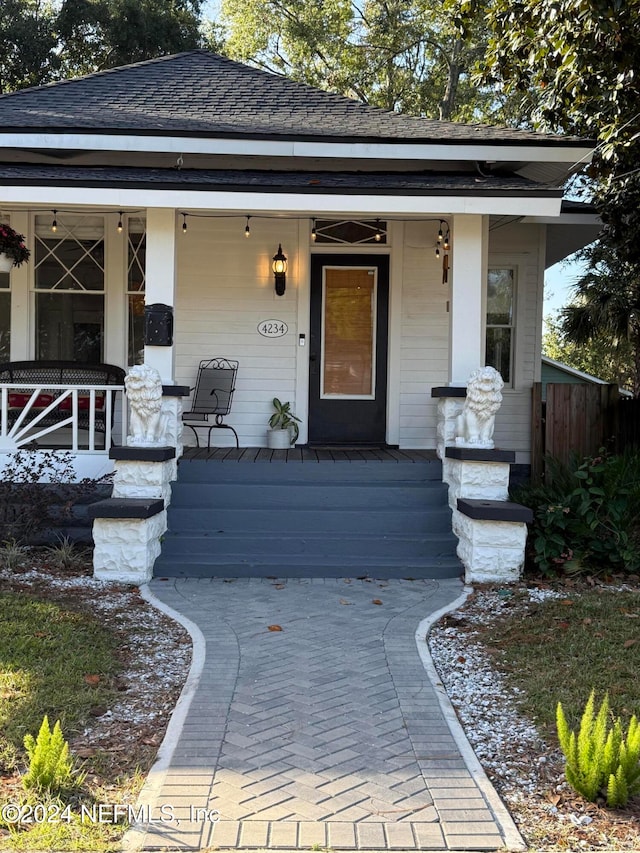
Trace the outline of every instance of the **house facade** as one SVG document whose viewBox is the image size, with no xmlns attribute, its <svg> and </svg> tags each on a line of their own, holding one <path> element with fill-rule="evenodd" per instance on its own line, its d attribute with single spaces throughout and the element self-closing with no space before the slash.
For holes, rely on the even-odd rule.
<svg viewBox="0 0 640 853">
<path fill-rule="evenodd" d="M 461 125 L 388 113 L 197 50 L 0 97 L 0 219 L 27 236 L 31 261 L 0 276 L 0 362 L 31 360 L 105 362 L 127 368 L 143 361 L 157 369 L 166 385 L 193 386 L 201 359 L 223 357 L 239 361 L 235 398 L 229 418 L 243 447 L 264 447 L 273 396 L 288 401 L 301 421 L 299 443 L 314 446 L 394 446 L 407 449 L 436 448 L 437 404 L 433 388 L 465 385 L 471 372 L 486 363 L 498 368 L 504 378 L 503 404 L 496 422 L 495 445 L 529 463 L 532 384 L 540 379 L 544 268 L 597 236 L 597 220 L 562 202 L 566 178 L 590 159 L 593 145 L 585 140 L 477 125 Z M 144 339 L 145 304 L 166 311 L 170 335 L 159 345 Z M 274 257 L 286 258 L 285 280 L 275 281 Z M 232 444 L 234 436 L 220 429 L 216 444 Z"/>
</svg>

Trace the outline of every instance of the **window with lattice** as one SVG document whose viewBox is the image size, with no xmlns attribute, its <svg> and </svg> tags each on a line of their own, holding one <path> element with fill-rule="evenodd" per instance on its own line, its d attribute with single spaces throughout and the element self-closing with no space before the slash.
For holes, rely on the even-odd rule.
<svg viewBox="0 0 640 853">
<path fill-rule="evenodd" d="M 127 292 L 128 330 L 127 334 L 128 342 L 128 362 L 130 366 L 144 363 L 144 313 L 146 273 L 146 221 L 139 217 L 129 217 L 127 232 L 128 247 L 127 258 Z"/>
<path fill-rule="evenodd" d="M 98 363 L 103 361 L 104 345 L 104 285 L 105 279 L 104 218 L 99 216 L 83 216 L 57 213 L 54 232 L 51 216 L 36 216 L 35 229 L 34 277 L 36 320 L 36 333 L 35 350 L 37 359 L 70 360 L 85 363 Z"/>
<path fill-rule="evenodd" d="M 387 243 L 387 223 L 378 219 L 357 221 L 353 220 L 327 220 L 315 219 L 312 223 L 311 239 L 315 244 L 354 245 L 383 245 Z"/>
</svg>

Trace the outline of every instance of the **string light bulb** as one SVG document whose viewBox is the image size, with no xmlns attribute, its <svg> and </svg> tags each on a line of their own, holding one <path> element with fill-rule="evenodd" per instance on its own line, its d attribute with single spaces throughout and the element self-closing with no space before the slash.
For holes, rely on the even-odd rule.
<svg viewBox="0 0 640 853">
<path fill-rule="evenodd" d="M 53 211 L 53 219 L 51 225 L 51 231 L 55 233 L 57 230 L 58 225 L 57 222 L 57 211 L 55 208 Z"/>
<path fill-rule="evenodd" d="M 312 221 L 311 238 L 312 242 L 316 242 L 317 238 L 316 223 L 316 218 L 313 218 Z"/>
<path fill-rule="evenodd" d="M 182 213 L 183 218 L 182 229 L 182 233 L 185 234 L 187 233 L 187 224 L 186 219 L 187 215 L 186 213 Z"/>
<path fill-rule="evenodd" d="M 376 231 L 374 236 L 374 240 L 377 242 L 381 242 L 382 236 L 382 234 L 380 228 L 380 220 L 376 218 Z"/>
<path fill-rule="evenodd" d="M 249 238 L 251 234 L 251 232 L 249 222 L 251 217 L 247 215 L 246 220 L 246 226 L 244 232 L 245 238 Z"/>
<path fill-rule="evenodd" d="M 119 219 L 117 225 L 117 231 L 120 235 L 123 231 L 123 224 L 122 220 L 123 212 L 119 210 Z"/>
<path fill-rule="evenodd" d="M 440 221 L 440 225 L 437 238 L 439 244 L 440 243 L 441 243 L 443 239 L 442 221 Z"/>
<path fill-rule="evenodd" d="M 436 246 L 435 253 L 436 258 L 440 258 L 440 250 L 439 246 Z"/>
<path fill-rule="evenodd" d="M 449 232 L 447 229 L 447 232 L 444 238 L 443 248 L 448 251 L 450 248 L 450 241 Z"/>
</svg>

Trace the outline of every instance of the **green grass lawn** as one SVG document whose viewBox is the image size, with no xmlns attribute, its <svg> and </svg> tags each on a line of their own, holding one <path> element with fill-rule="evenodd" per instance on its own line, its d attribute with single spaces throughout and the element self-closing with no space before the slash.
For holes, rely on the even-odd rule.
<svg viewBox="0 0 640 853">
<path fill-rule="evenodd" d="M 15 782 L 16 773 L 24 770 L 26 756 L 23 743 L 25 733 L 37 734 L 44 715 L 48 715 L 51 726 L 60 718 L 64 737 L 70 740 L 88 717 L 92 708 L 110 705 L 116 692 L 111 684 L 120 667 L 116 652 L 118 641 L 113 632 L 108 630 L 92 615 L 60 602 L 44 601 L 25 593 L 4 592 L 0 594 L 0 772 L 14 782 L 0 789 L 0 800 L 3 804 L 21 798 L 26 802 L 28 796 Z M 32 828 L 0 837 L 0 849 L 16 850 L 55 849 L 80 850 L 107 850 L 120 830 L 109 826 L 82 825 L 73 820 L 57 823 L 47 822 L 34 824 Z M 87 788 L 70 795 L 69 802 L 74 812 L 82 801 L 90 802 L 94 794 Z M 46 802 L 46 797 L 29 794 L 29 802 Z"/>
<path fill-rule="evenodd" d="M 627 721 L 633 713 L 640 716 L 640 591 L 614 591 L 601 587 L 568 589 L 564 597 L 527 603 L 524 616 L 521 607 L 527 593 L 515 593 L 510 607 L 508 602 L 500 619 L 480 629 L 484 643 L 500 652 L 495 658 L 499 667 L 523 693 L 522 707 L 526 715 L 535 722 L 544 735 L 555 737 L 555 717 L 557 702 L 561 701 L 568 718 L 574 726 L 578 723 L 591 689 L 595 688 L 597 704 L 608 691 L 612 713 Z"/>
</svg>

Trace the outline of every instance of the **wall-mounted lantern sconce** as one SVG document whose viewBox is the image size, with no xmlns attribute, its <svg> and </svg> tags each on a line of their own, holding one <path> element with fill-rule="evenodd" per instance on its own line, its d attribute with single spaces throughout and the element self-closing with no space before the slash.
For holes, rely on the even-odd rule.
<svg viewBox="0 0 640 853">
<path fill-rule="evenodd" d="M 275 291 L 278 296 L 284 295 L 286 287 L 287 257 L 283 254 L 281 245 L 279 244 L 277 253 L 274 255 L 272 267 L 274 275 L 275 285 Z"/>
</svg>

